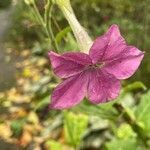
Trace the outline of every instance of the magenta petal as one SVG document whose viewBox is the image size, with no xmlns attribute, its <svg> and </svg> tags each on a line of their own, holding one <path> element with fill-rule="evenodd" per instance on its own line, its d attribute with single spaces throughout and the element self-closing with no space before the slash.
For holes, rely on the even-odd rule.
<svg viewBox="0 0 150 150">
<path fill-rule="evenodd" d="M 93 63 L 97 63 L 97 62 L 102 60 L 103 55 L 107 47 L 108 43 L 108 38 L 104 35 L 105 36 L 101 36 L 96 39 L 93 44 L 89 52 L 89 56 L 91 57 Z"/>
<path fill-rule="evenodd" d="M 117 41 L 112 44 L 106 47 L 108 48 L 106 49 L 102 59 L 102 62 L 109 61 L 107 60 L 112 60 L 119 56 L 124 50 L 127 46 L 122 40 L 123 39 L 118 39 Z"/>
<path fill-rule="evenodd" d="M 72 61 L 76 61 L 75 62 L 83 65 L 87 65 L 92 64 L 92 61 L 90 57 L 88 57 L 90 56 L 86 54 L 81 52 L 68 52 L 66 53 L 65 53 L 61 56 L 63 56 L 67 59 Z"/>
<path fill-rule="evenodd" d="M 112 75 L 104 71 L 99 69 L 100 70 L 93 70 L 93 72 L 91 72 L 91 75 L 88 88 L 88 93 L 89 101 L 91 101 L 91 102 L 96 104 L 106 102 L 116 98 L 119 94 L 119 93 L 121 86 L 120 81 L 117 79 Z"/>
<path fill-rule="evenodd" d="M 58 109 L 62 109 L 69 108 L 77 104 L 83 99 L 87 92 L 88 76 L 88 75 L 84 73 L 80 73 L 80 74 L 73 76 L 69 78 L 64 81 L 59 85 L 56 87 L 52 94 L 50 108 Z"/>
<path fill-rule="evenodd" d="M 138 68 L 144 56 L 144 53 L 139 50 L 135 47 L 131 46 L 127 46 L 125 50 L 115 59 L 111 61 L 106 62 L 106 64 L 104 68 L 105 70 L 111 74 L 112 74 L 118 79 L 126 79 L 133 75 Z"/>
<path fill-rule="evenodd" d="M 123 40 L 121 41 L 125 42 L 123 37 L 121 36 L 120 31 L 118 26 L 114 24 L 114 25 L 111 26 L 105 35 L 108 36 L 109 40 L 109 43 L 107 44 L 111 45 L 118 40 Z"/>
<path fill-rule="evenodd" d="M 87 65 L 91 63 L 91 59 L 86 54 L 82 53 L 68 53 L 61 55 L 58 54 L 51 51 L 50 53 L 49 51 L 49 56 L 52 66 L 52 67 L 54 70 L 55 74 L 62 78 L 66 78 L 79 73 L 84 70 L 83 69 L 87 66 L 85 65 Z"/>
<path fill-rule="evenodd" d="M 116 54 L 120 53 L 120 49 L 116 49 L 116 43 L 119 47 L 121 43 L 122 44 L 125 44 L 125 42 L 123 38 L 120 33 L 119 29 L 117 25 L 112 25 L 109 29 L 104 35 L 97 38 L 94 42 L 90 50 L 89 54 L 93 62 L 93 63 L 97 63 L 98 61 L 102 61 L 106 59 L 109 59 L 109 56 L 114 55 L 118 55 Z M 109 48 L 110 46 L 111 48 L 111 49 Z"/>
</svg>

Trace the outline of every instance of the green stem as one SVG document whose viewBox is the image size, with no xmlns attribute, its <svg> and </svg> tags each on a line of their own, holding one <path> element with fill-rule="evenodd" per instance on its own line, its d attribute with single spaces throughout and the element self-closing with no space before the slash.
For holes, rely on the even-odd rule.
<svg viewBox="0 0 150 150">
<path fill-rule="evenodd" d="M 41 14 L 40 14 L 38 9 L 37 8 L 35 1 L 32 2 L 34 3 L 32 3 L 35 14 L 36 17 L 39 23 L 40 24 L 41 24 L 46 33 L 46 34 L 49 38 L 50 42 L 51 41 L 51 37 L 50 39 L 49 34 L 46 28 L 44 20 L 41 16 Z"/>
<path fill-rule="evenodd" d="M 51 25 L 51 19 L 50 21 L 51 17 L 52 6 L 53 8 L 51 1 L 49 0 L 47 0 L 47 3 L 45 9 L 45 21 L 46 27 L 48 34 L 49 37 L 51 38 L 52 44 L 54 47 L 55 51 L 58 51 L 58 45 L 55 39 L 54 33 L 53 33 Z"/>
<path fill-rule="evenodd" d="M 33 4 L 32 2 L 34 10 L 37 18 L 40 24 L 45 28 L 45 24 L 43 19 L 40 14 L 38 9 L 37 8 L 35 1 L 33 1 Z"/>
<path fill-rule="evenodd" d="M 40 25 L 42 25 L 42 26 L 46 33 L 46 35 L 48 38 L 51 44 L 51 46 L 57 53 L 58 47 L 58 46 L 55 40 L 55 38 L 51 28 L 51 25 L 49 20 L 51 11 L 51 6 L 52 6 L 50 2 L 50 0 L 47 1 L 47 4 L 45 10 L 45 18 L 43 19 L 40 13 L 39 12 L 39 11 L 34 0 L 33 0 L 32 4 L 35 15 L 35 16 L 37 19 Z"/>
</svg>

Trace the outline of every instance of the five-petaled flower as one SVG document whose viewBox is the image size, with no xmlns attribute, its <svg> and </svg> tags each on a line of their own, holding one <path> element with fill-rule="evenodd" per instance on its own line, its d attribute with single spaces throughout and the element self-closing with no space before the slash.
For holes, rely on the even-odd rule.
<svg viewBox="0 0 150 150">
<path fill-rule="evenodd" d="M 77 104 L 86 96 L 88 97 L 89 101 L 95 104 L 107 102 L 111 100 L 116 98 L 119 94 L 121 86 L 120 79 L 126 79 L 133 75 L 139 66 L 145 54 L 136 48 L 137 47 L 127 45 L 124 39 L 121 35 L 117 25 L 112 25 L 106 33 L 95 40 L 92 46 L 89 51 L 89 55 L 81 52 L 68 52 L 61 55 L 50 51 L 49 54 L 50 61 L 56 75 L 65 80 L 55 88 L 52 94 L 51 99 L 50 108 L 58 109 L 62 109 L 69 108 Z"/>
</svg>

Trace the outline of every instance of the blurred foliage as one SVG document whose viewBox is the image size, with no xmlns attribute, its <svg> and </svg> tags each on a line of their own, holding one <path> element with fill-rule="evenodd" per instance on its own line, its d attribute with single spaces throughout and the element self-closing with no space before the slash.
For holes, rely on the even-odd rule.
<svg viewBox="0 0 150 150">
<path fill-rule="evenodd" d="M 6 8 L 10 6 L 12 0 L 0 0 L 0 9 L 2 9 Z"/>
<path fill-rule="evenodd" d="M 137 121 L 143 124 L 143 129 L 144 127 L 145 134 L 149 134 L 150 132 L 150 120 L 147 118 L 150 118 L 149 109 L 150 111 L 150 99 L 149 101 L 150 97 L 150 90 L 149 92 L 143 95 L 140 103 L 136 108 L 135 115 L 136 113 Z"/>
<path fill-rule="evenodd" d="M 58 142 L 54 141 L 50 140 L 52 141 L 48 141 L 46 144 L 48 149 L 58 150 L 62 150 L 62 145 Z"/>
<path fill-rule="evenodd" d="M 136 141 L 135 141 L 132 139 L 125 139 L 121 140 L 119 139 L 115 139 L 113 140 L 109 143 L 106 144 L 106 148 L 109 150 L 113 150 L 117 149 L 122 150 L 134 150 L 138 149 Z"/>
<path fill-rule="evenodd" d="M 77 17 L 89 33 L 93 39 L 106 31 L 109 25 L 115 23 L 119 25 L 123 35 L 129 43 L 138 47 L 146 52 L 143 63 L 136 75 L 126 82 L 123 82 L 123 87 L 120 96 L 114 101 L 105 104 L 95 105 L 89 103 L 86 99 L 77 106 L 65 112 L 56 111 L 47 109 L 50 101 L 50 94 L 59 81 L 50 70 L 47 54 L 48 49 L 51 49 L 50 41 L 43 28 L 34 14 L 34 10 L 32 4 L 27 2 L 30 0 L 23 1 L 18 0 L 13 15 L 13 21 L 5 43 L 11 53 L 17 53 L 21 60 L 14 65 L 17 69 L 16 78 L 16 86 L 11 88 L 0 94 L 0 138 L 4 139 L 6 142 L 13 143 L 24 149 L 68 150 L 72 150 L 73 146 L 83 150 L 93 150 L 102 149 L 114 150 L 118 149 L 125 150 L 146 150 L 150 149 L 150 97 L 149 87 L 150 66 L 149 62 L 150 52 L 150 27 L 150 0 L 113 0 L 109 1 L 103 0 L 92 0 L 80 1 L 82 0 L 71 1 Z M 59 46 L 60 53 L 70 50 L 78 51 L 77 45 L 70 28 L 57 6 L 53 6 L 52 15 L 50 16 L 52 28 L 54 32 L 55 39 Z M 45 0 L 36 0 L 36 4 L 41 15 L 44 19 L 44 12 Z M 0 9 L 5 7 L 11 1 L 0 1 Z"/>
<path fill-rule="evenodd" d="M 88 117 L 86 115 L 80 114 L 76 115 L 78 114 L 74 114 L 70 112 L 68 113 L 69 112 L 64 112 L 64 126 L 65 134 L 65 138 L 67 142 L 75 147 L 79 146 L 80 143 L 82 139 L 82 136 L 84 132 L 87 127 L 88 123 Z"/>
</svg>

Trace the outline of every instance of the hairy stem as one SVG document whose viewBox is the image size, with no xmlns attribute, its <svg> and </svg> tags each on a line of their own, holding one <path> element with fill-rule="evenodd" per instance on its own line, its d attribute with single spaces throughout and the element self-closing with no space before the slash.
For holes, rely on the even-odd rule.
<svg viewBox="0 0 150 150">
<path fill-rule="evenodd" d="M 92 41 L 88 34 L 80 24 L 77 19 L 71 6 L 70 1 L 71 0 L 55 0 L 55 2 L 59 7 L 63 13 L 64 15 L 71 27 L 75 37 L 77 41 L 79 47 L 82 52 L 88 53 L 89 50 L 92 44 Z"/>
<path fill-rule="evenodd" d="M 51 16 L 52 6 L 53 8 L 51 1 L 49 0 L 47 0 L 47 3 L 45 7 L 45 23 L 48 34 L 51 39 L 52 43 L 52 44 L 54 47 L 55 51 L 58 51 L 58 46 L 56 41 L 55 38 L 51 25 Z"/>
<path fill-rule="evenodd" d="M 51 26 L 51 22 L 50 17 L 52 6 L 51 0 L 47 0 L 47 4 L 46 4 L 44 17 L 44 19 L 41 15 L 36 5 L 35 0 L 33 0 L 29 3 L 27 3 L 30 7 L 31 5 L 31 8 L 33 11 L 34 16 L 36 17 L 38 22 L 43 28 L 46 34 L 46 35 L 48 38 L 51 45 L 51 48 L 57 52 L 58 50 L 58 46 L 56 40 L 55 42 L 55 37 L 52 30 Z"/>
</svg>

